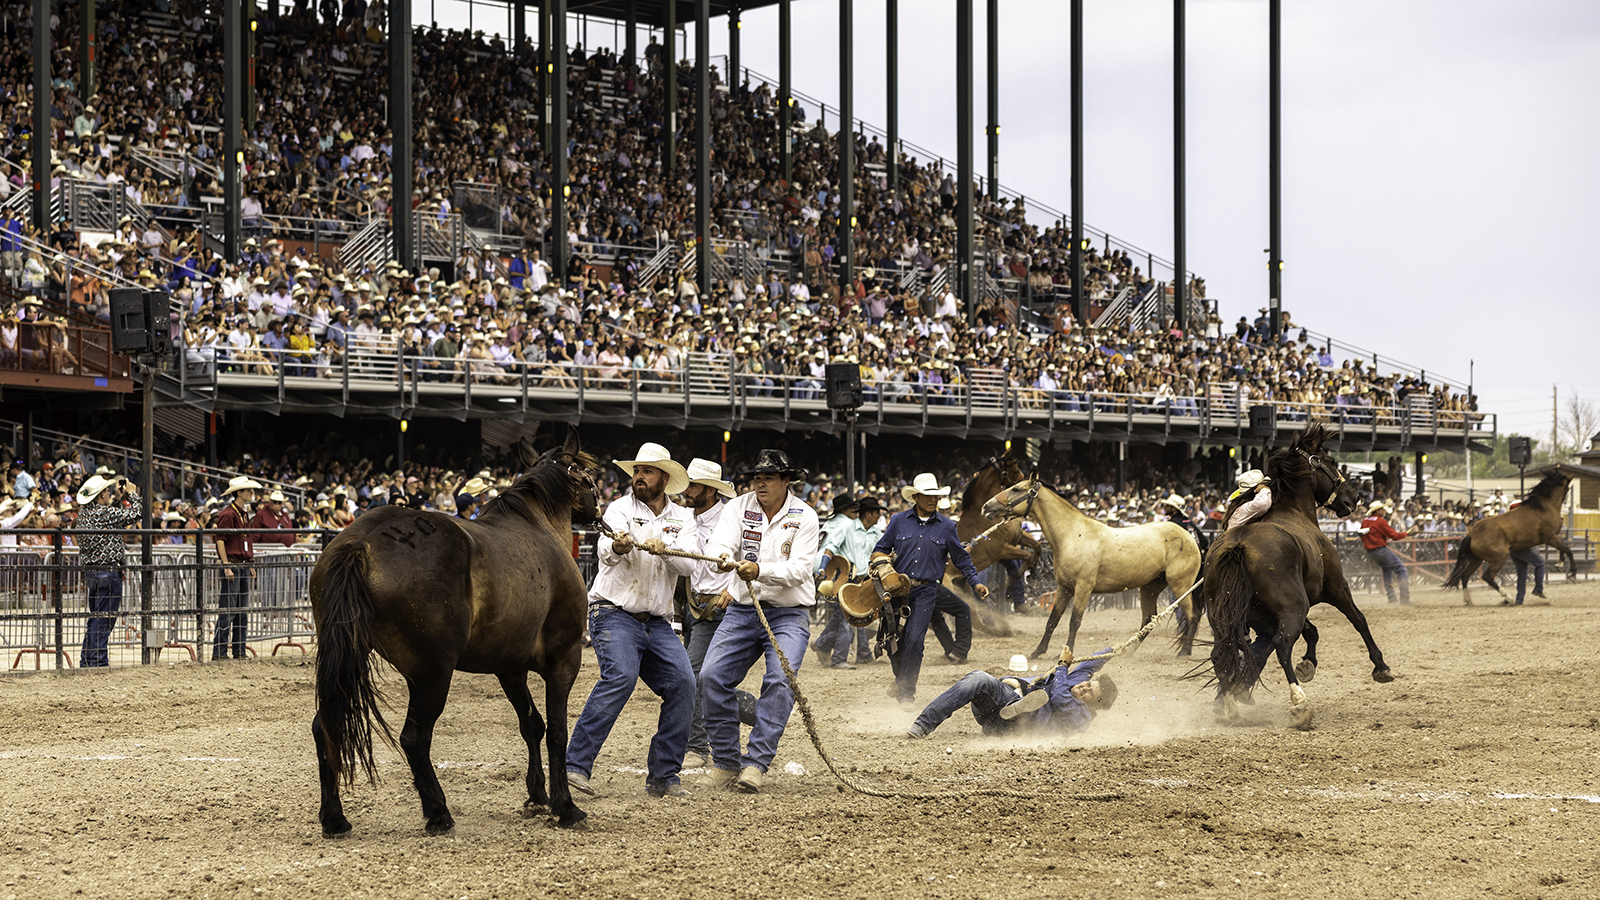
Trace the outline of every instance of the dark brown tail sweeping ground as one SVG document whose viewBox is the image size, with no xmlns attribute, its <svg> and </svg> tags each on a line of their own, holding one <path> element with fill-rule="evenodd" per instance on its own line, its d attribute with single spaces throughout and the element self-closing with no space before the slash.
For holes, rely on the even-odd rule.
<svg viewBox="0 0 1600 900">
<path fill-rule="evenodd" d="M 1464 588 L 1481 561 L 1472 553 L 1469 536 L 1463 538 L 1459 546 L 1456 564 L 1443 584 L 1442 588 Z"/>
<path fill-rule="evenodd" d="M 1245 547 L 1237 545 L 1225 551 L 1215 562 L 1210 576 L 1212 588 L 1206 609 L 1213 635 L 1212 669 L 1219 687 L 1219 697 L 1252 686 L 1243 683 L 1247 671 L 1246 656 L 1249 652 L 1248 612 L 1253 596 L 1253 587 L 1247 567 Z"/>
<path fill-rule="evenodd" d="M 370 559 L 365 545 L 359 542 L 341 545 L 328 552 L 321 593 L 316 679 L 317 721 L 328 746 L 328 762 L 336 779 L 353 782 L 358 768 L 371 780 L 376 780 L 372 751 L 373 724 L 388 744 L 394 746 L 394 737 L 379 708 L 382 697 L 373 680 L 371 624 L 373 616 L 371 599 L 367 589 Z"/>
</svg>

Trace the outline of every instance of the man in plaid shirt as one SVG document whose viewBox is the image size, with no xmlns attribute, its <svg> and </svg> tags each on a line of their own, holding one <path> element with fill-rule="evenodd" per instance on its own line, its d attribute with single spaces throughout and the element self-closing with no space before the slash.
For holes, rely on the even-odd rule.
<svg viewBox="0 0 1600 900">
<path fill-rule="evenodd" d="M 88 622 L 80 659 L 80 668 L 108 666 L 108 639 L 121 605 L 125 544 L 123 536 L 104 532 L 132 527 L 141 517 L 137 495 L 125 479 L 105 477 L 97 474 L 89 479 L 76 495 L 81 508 L 77 518 L 79 558 L 85 572 L 91 617 Z M 121 500 L 134 500 L 133 505 L 122 505 Z"/>
</svg>

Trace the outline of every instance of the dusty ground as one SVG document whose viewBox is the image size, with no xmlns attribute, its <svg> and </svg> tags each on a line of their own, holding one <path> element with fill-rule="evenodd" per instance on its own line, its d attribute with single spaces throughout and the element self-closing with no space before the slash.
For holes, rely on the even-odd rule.
<svg viewBox="0 0 1600 900">
<path fill-rule="evenodd" d="M 1552 585 L 1548 605 L 1463 608 L 1429 588 L 1407 609 L 1363 601 L 1398 681 L 1376 685 L 1356 634 L 1326 607 L 1312 613 L 1323 632 L 1322 670 L 1308 689 L 1317 723 L 1309 734 L 1288 729 L 1281 673 L 1271 673 L 1245 728 L 1214 725 L 1209 701 L 1162 641 L 1113 666 L 1122 698 L 1087 734 L 1046 744 L 982 738 L 964 712 L 922 743 L 901 736 L 911 717 L 885 698 L 886 664 L 835 673 L 808 662 L 802 672 L 829 752 L 876 783 L 921 790 L 992 784 L 1039 792 L 1040 799 L 898 801 L 839 793 L 795 715 L 764 794 L 698 794 L 685 803 L 648 800 L 639 768 L 656 708 L 642 688 L 613 733 L 593 779 L 602 796 L 584 801 L 592 830 L 567 833 L 519 816 L 525 758 L 510 709 L 491 678 L 459 675 L 434 750 L 458 826 L 453 837 L 424 838 L 414 793 L 397 753 L 381 749 L 383 781 L 346 795 L 354 835 L 331 842 L 318 833 L 309 666 L 268 662 L 0 679 L 4 734 L 0 900 L 64 896 L 678 897 L 1353 897 L 1595 898 L 1600 883 L 1600 725 L 1594 699 L 1600 584 Z M 1035 644 L 1043 619 L 1021 618 L 1015 639 L 978 638 L 972 663 L 994 669 Z M 1078 646 L 1091 649 L 1124 637 L 1137 625 L 1133 611 L 1091 612 Z M 923 671 L 923 699 L 965 671 L 940 664 Z M 1118 791 L 1118 803 L 1052 800 L 1051 791 Z M 590 656 L 572 706 L 575 715 L 596 672 Z"/>
</svg>

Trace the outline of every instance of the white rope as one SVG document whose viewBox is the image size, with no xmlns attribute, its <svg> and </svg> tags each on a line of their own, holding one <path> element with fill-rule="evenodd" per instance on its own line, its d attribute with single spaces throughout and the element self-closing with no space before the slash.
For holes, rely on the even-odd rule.
<svg viewBox="0 0 1600 900">
<path fill-rule="evenodd" d="M 1150 634 L 1158 624 L 1173 613 L 1183 600 L 1202 584 L 1204 578 L 1196 580 L 1190 588 L 1163 609 L 1156 614 L 1127 640 L 1107 651 L 1084 657 L 1074 657 L 1074 662 L 1079 662 L 1113 658 L 1123 655 Z"/>
</svg>

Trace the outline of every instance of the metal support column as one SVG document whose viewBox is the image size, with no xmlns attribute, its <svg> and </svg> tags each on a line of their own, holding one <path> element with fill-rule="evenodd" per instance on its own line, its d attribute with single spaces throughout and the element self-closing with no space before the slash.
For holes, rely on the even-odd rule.
<svg viewBox="0 0 1600 900">
<path fill-rule="evenodd" d="M 891 194 L 898 194 L 900 177 L 899 162 L 898 103 L 898 0 L 886 0 L 886 85 L 887 89 L 886 106 L 886 127 L 888 184 Z"/>
<path fill-rule="evenodd" d="M 245 30 L 243 35 L 244 63 L 244 90 L 242 114 L 242 129 L 245 136 L 254 133 L 256 126 L 256 74 L 257 48 L 256 44 L 257 12 L 255 0 L 245 0 L 242 12 L 244 19 L 243 26 Z"/>
<path fill-rule="evenodd" d="M 550 10 L 551 84 L 551 124 L 552 138 L 549 154 L 551 169 L 551 261 L 554 277 L 561 288 L 567 286 L 568 244 L 568 209 L 567 111 L 568 105 L 566 35 L 567 0 L 546 0 Z"/>
<path fill-rule="evenodd" d="M 957 234 L 954 275 L 958 298 L 963 303 L 967 320 L 974 321 L 976 312 L 973 271 L 974 237 L 973 202 L 973 77 L 972 26 L 973 0 L 956 0 L 956 33 L 957 174 L 955 181 Z"/>
<path fill-rule="evenodd" d="M 624 52 L 624 60 L 630 64 L 637 64 L 637 0 L 626 0 L 624 9 L 625 23 Z"/>
<path fill-rule="evenodd" d="M 783 178 L 787 181 L 792 179 L 792 103 L 791 88 L 791 44 L 792 34 L 790 0 L 779 0 L 779 82 L 778 105 L 779 149 Z"/>
<path fill-rule="evenodd" d="M 1071 0 L 1070 17 L 1070 71 L 1071 215 L 1072 234 L 1070 252 L 1073 315 L 1076 320 L 1076 327 L 1081 328 L 1089 323 L 1088 294 L 1084 280 L 1085 267 L 1084 262 L 1085 241 L 1083 223 L 1083 141 L 1082 58 L 1082 0 Z"/>
<path fill-rule="evenodd" d="M 140 357 L 137 364 L 141 373 L 142 415 L 142 459 L 139 474 L 139 488 L 141 513 L 140 558 L 140 642 L 141 664 L 151 664 L 151 650 L 147 636 L 153 626 L 152 615 L 154 604 L 154 567 L 152 539 L 153 517 L 153 493 L 154 441 L 153 404 L 156 375 L 159 359 L 153 355 Z M 196 556 L 202 555 L 198 544 Z"/>
<path fill-rule="evenodd" d="M 855 174 L 853 98 L 853 0 L 839 0 L 839 59 L 840 121 L 838 131 L 838 168 L 837 177 L 839 200 L 838 243 L 836 258 L 841 295 L 853 285 L 853 229 L 855 224 L 854 203 L 854 178 Z"/>
<path fill-rule="evenodd" d="M 1281 71 L 1281 15 L 1280 0 L 1270 0 L 1269 12 L 1270 50 L 1269 169 L 1270 188 L 1269 237 L 1269 337 L 1274 343 L 1279 339 L 1282 330 L 1281 309 L 1281 272 L 1282 268 L 1281 227 L 1280 79 Z"/>
<path fill-rule="evenodd" d="M 551 50 L 551 0 L 539 0 L 539 45 L 538 54 L 539 92 L 542 103 L 542 111 L 540 115 L 540 142 L 546 150 L 547 158 L 554 139 L 552 126 L 554 103 L 551 87 L 554 62 Z"/>
<path fill-rule="evenodd" d="M 527 39 L 526 23 L 527 3 L 523 2 L 516 2 L 513 14 L 513 32 L 512 51 L 513 55 L 520 51 Z"/>
<path fill-rule="evenodd" d="M 407 2 L 393 2 L 389 8 L 389 123 L 392 134 L 391 177 L 392 194 L 391 215 L 392 246 L 396 257 L 403 267 L 409 268 L 418 263 L 415 240 L 413 217 L 411 213 L 414 190 L 413 117 L 413 76 L 411 4 Z"/>
<path fill-rule="evenodd" d="M 991 201 L 999 200 L 998 182 L 999 126 L 998 32 L 998 0 L 987 0 L 987 30 L 986 34 L 987 48 L 987 107 L 988 123 L 986 128 L 988 157 L 987 180 L 988 196 Z"/>
<path fill-rule="evenodd" d="M 95 93 L 97 87 L 95 50 L 96 22 L 96 0 L 82 0 L 80 7 L 80 17 L 81 27 L 79 97 L 87 102 Z"/>
<path fill-rule="evenodd" d="M 696 281 L 702 304 L 710 301 L 712 283 L 711 262 L 712 245 L 711 241 L 710 132 L 711 111 L 709 22 L 710 18 L 710 0 L 696 0 L 696 36 L 695 146 L 696 151 L 695 189 Z"/>
<path fill-rule="evenodd" d="M 743 83 L 740 39 L 742 28 L 741 11 L 736 3 L 728 12 L 729 40 L 729 48 L 727 66 L 728 70 L 725 75 L 730 92 L 737 92 Z"/>
<path fill-rule="evenodd" d="M 44 232 L 48 232 L 50 225 L 50 205 L 52 134 L 50 112 L 53 102 L 51 71 L 50 0 L 34 0 L 32 18 L 34 27 L 32 41 L 34 75 L 33 80 L 33 114 L 31 146 L 33 196 L 32 201 L 34 226 Z"/>
<path fill-rule="evenodd" d="M 224 109 L 223 116 L 224 148 L 222 156 L 223 183 L 224 254 L 229 263 L 238 261 L 241 246 L 242 154 L 242 124 L 244 83 L 243 0 L 223 0 L 224 88 Z"/>
<path fill-rule="evenodd" d="M 669 0 L 665 4 L 665 21 L 663 47 L 663 63 L 662 84 L 664 93 L 663 142 L 661 158 L 663 180 L 670 185 L 676 168 L 677 104 L 676 74 L 678 67 L 678 54 L 676 44 L 677 18 L 676 0 Z"/>
<path fill-rule="evenodd" d="M 1185 79 L 1186 59 L 1186 0 L 1173 0 L 1174 42 L 1173 52 L 1174 140 L 1174 237 L 1175 241 L 1173 286 L 1175 324 L 1187 333 L 1189 329 L 1188 283 L 1186 261 L 1186 87 Z"/>
</svg>

